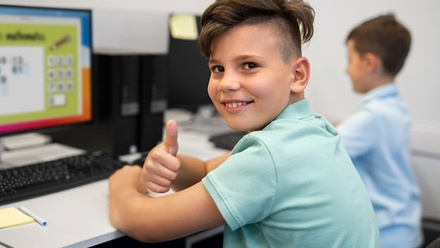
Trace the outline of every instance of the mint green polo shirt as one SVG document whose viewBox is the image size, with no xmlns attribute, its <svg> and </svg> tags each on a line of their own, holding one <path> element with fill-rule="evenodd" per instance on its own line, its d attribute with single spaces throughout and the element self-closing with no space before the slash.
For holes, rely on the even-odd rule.
<svg viewBox="0 0 440 248">
<path fill-rule="evenodd" d="M 308 100 L 306 99 L 290 105 L 283 110 L 279 116 L 262 130 L 250 133 L 241 139 L 234 148 L 230 157 L 217 168 L 209 173 L 202 181 L 227 223 L 224 232 L 224 247 L 283 247 L 344 247 L 355 248 L 379 247 L 379 235 L 371 202 L 364 186 L 346 151 L 341 144 L 339 135 L 332 125 L 322 117 L 311 112 Z"/>
</svg>

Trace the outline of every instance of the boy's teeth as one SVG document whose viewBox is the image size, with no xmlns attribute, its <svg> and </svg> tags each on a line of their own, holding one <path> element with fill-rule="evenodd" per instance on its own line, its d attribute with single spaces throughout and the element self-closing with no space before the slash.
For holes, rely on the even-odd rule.
<svg viewBox="0 0 440 248">
<path fill-rule="evenodd" d="M 225 105 L 229 108 L 236 108 L 243 105 L 243 103 L 241 102 L 236 102 L 232 103 L 228 103 Z"/>
</svg>

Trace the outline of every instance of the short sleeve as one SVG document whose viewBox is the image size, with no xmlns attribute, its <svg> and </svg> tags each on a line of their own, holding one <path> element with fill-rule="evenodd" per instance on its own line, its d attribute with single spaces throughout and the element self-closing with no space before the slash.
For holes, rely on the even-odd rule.
<svg viewBox="0 0 440 248">
<path fill-rule="evenodd" d="M 232 230 L 236 229 L 247 224 L 260 221 L 270 214 L 276 194 L 277 178 L 272 156 L 264 144 L 260 140 L 253 138 L 244 138 L 236 146 L 231 156 L 222 164 L 210 173 L 202 180 L 204 185 L 214 200 L 228 225 Z"/>
</svg>

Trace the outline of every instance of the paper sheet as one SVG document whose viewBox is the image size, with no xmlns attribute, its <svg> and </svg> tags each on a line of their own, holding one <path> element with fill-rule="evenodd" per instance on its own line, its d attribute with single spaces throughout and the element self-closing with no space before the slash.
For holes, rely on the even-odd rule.
<svg viewBox="0 0 440 248">
<path fill-rule="evenodd" d="M 31 217 L 25 214 L 16 208 L 12 207 L 8 207 L 10 208 L 6 208 L 0 209 L 0 229 L 4 228 L 9 227 L 26 224 L 31 223 L 35 220 Z"/>
<path fill-rule="evenodd" d="M 175 14 L 170 17 L 170 31 L 173 38 L 178 39 L 191 40 L 195 40 L 198 38 L 198 34 L 196 18 L 194 15 L 186 14 Z"/>
</svg>

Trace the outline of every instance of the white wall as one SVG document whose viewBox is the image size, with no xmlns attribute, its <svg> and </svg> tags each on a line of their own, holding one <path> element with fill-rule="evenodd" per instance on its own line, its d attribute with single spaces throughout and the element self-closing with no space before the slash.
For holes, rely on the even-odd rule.
<svg viewBox="0 0 440 248">
<path fill-rule="evenodd" d="M 214 0 L 42 0 L 38 1 L 32 0 L 0 0 L 0 3 L 19 5 L 42 6 L 51 6 L 62 7 L 79 8 L 106 9 L 126 11 L 150 11 L 173 12 L 200 13 Z"/>
<path fill-rule="evenodd" d="M 414 132 L 422 134 L 423 138 L 415 137 L 414 144 L 418 149 L 440 153 L 440 110 L 436 108 L 440 105 L 440 98 L 436 96 L 440 90 L 440 84 L 437 69 L 440 65 L 440 30 L 435 25 L 440 23 L 440 1 L 434 0 L 423 0 L 419 1 L 405 0 L 381 0 L 359 1 L 344 0 L 324 1 L 310 0 L 309 3 L 316 9 L 316 33 L 310 44 L 305 47 L 305 54 L 312 62 L 312 78 L 308 91 L 308 95 L 317 111 L 324 113 L 332 120 L 339 121 L 355 110 L 362 96 L 352 93 L 349 79 L 345 71 L 347 63 L 347 55 L 344 43 L 346 36 L 353 26 L 371 17 L 384 13 L 393 12 L 411 31 L 413 38 L 413 44 L 405 66 L 397 79 L 402 94 L 407 101 L 414 121 Z"/>
<path fill-rule="evenodd" d="M 392 12 L 411 30 L 413 40 L 412 47 L 405 66 L 396 80 L 403 96 L 406 100 L 413 119 L 413 128 L 412 143 L 414 155 L 413 159 L 413 165 L 421 187 L 424 216 L 440 219 L 440 99 L 439 95 L 440 91 L 440 30 L 437 26 L 440 22 L 440 1 L 434 0 L 371 0 L 367 1 L 339 0 L 328 1 L 310 0 L 308 1 L 316 10 L 315 34 L 311 42 L 304 47 L 304 55 L 310 59 L 312 68 L 312 76 L 308 88 L 306 96 L 311 99 L 312 106 L 316 112 L 321 113 L 332 121 L 337 123 L 355 111 L 363 96 L 353 93 L 348 75 L 346 74 L 347 56 L 345 45 L 345 39 L 348 33 L 354 26 L 367 19 L 377 15 Z"/>
<path fill-rule="evenodd" d="M 106 54 L 163 54 L 167 52 L 169 35 L 168 28 L 168 18 L 169 14 L 174 12 L 199 14 L 213 1 L 207 0 L 103 0 L 42 0 L 38 1 L 32 0 L 0 0 L 0 4 L 6 4 L 32 6 L 74 8 L 80 8 L 91 9 L 93 12 L 93 49 L 95 53 Z"/>
<path fill-rule="evenodd" d="M 402 94 L 407 101 L 413 118 L 413 147 L 414 151 L 413 164 L 421 185 L 424 215 L 440 219 L 440 97 L 436 97 L 440 92 L 440 30 L 438 26 L 440 22 L 440 0 L 335 0 L 331 1 L 308 0 L 316 12 L 315 34 L 311 42 L 304 47 L 304 55 L 310 59 L 312 68 L 312 76 L 306 95 L 311 101 L 313 109 L 336 123 L 355 111 L 362 97 L 352 92 L 349 79 L 345 72 L 347 63 L 344 39 L 352 27 L 368 18 L 385 13 L 392 12 L 412 31 L 413 43 L 406 65 L 397 79 Z M 105 34 L 113 30 L 115 35 L 122 32 L 127 36 L 131 33 L 148 32 L 152 34 L 140 39 L 139 49 L 145 52 L 147 47 L 167 42 L 157 39 L 166 33 L 156 34 L 153 27 L 166 27 L 166 14 L 176 12 L 200 14 L 214 0 L 162 0 L 158 1 L 148 0 L 89 0 L 85 1 L 71 0 L 0 0 L 0 2 L 18 5 L 27 5 L 92 8 L 98 18 L 94 20 L 94 40 L 99 42 L 94 44 L 96 49 L 111 50 L 118 52 L 136 52 L 124 46 L 117 47 L 106 41 L 119 38 L 113 35 L 102 39 Z M 157 18 L 149 16 L 152 13 L 160 13 Z M 112 25 L 106 24 L 112 18 Z M 156 24 L 151 18 L 159 20 Z"/>
</svg>

